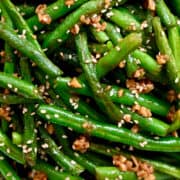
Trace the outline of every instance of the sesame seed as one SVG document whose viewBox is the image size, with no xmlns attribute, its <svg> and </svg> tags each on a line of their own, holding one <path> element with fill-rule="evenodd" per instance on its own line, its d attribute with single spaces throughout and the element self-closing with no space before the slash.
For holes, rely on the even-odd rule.
<svg viewBox="0 0 180 180">
<path fill-rule="evenodd" d="M 11 88 L 13 87 L 12 84 L 7 84 L 8 87 Z"/>
<path fill-rule="evenodd" d="M 54 114 L 55 119 L 56 118 L 59 118 L 59 115 L 58 114 Z"/>
<path fill-rule="evenodd" d="M 44 109 L 43 108 L 40 112 L 43 114 L 45 114 L 47 111 Z"/>
</svg>

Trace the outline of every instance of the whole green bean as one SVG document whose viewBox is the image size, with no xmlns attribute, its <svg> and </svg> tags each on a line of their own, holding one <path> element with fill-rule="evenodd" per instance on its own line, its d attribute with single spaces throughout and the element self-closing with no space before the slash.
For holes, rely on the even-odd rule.
<svg viewBox="0 0 180 180">
<path fill-rule="evenodd" d="M 101 122 L 97 122 L 93 120 L 88 120 L 82 116 L 80 115 L 76 115 L 68 111 L 59 108 L 54 106 L 42 105 L 40 105 L 37 111 L 38 114 L 43 118 L 48 121 L 61 125 L 61 126 L 70 127 L 77 131 L 77 132 L 84 133 L 88 133 L 93 136 L 105 139 L 110 141 L 122 143 L 129 145 L 131 145 L 138 149 L 153 151 L 172 152 L 178 152 L 180 149 L 180 139 L 178 138 L 171 137 L 161 138 L 159 140 L 155 140 L 147 138 L 139 134 L 133 134 L 130 130 L 123 128 L 118 128 L 117 126 Z M 89 124 L 92 128 L 89 128 L 91 129 L 86 128 L 85 124 Z"/>
<path fill-rule="evenodd" d="M 27 40 L 22 38 L 23 37 L 19 37 L 17 33 L 16 33 L 8 26 L 3 23 L 0 23 L 0 38 L 4 40 L 13 47 L 21 52 L 26 56 L 33 60 L 45 73 L 51 76 L 57 76 L 61 74 L 62 74 L 61 70 L 56 66 L 41 52 L 36 49 L 35 49 L 34 45 Z"/>
</svg>

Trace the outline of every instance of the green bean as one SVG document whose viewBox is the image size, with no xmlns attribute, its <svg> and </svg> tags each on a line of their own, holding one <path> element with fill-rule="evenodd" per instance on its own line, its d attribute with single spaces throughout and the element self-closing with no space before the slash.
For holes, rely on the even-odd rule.
<svg viewBox="0 0 180 180">
<path fill-rule="evenodd" d="M 13 50 L 6 42 L 4 45 L 5 54 L 4 61 L 5 61 L 4 64 L 4 72 L 9 74 L 13 74 L 15 69 L 15 59 L 14 55 Z M 5 23 L 12 27 L 13 27 L 13 23 L 10 18 L 6 10 L 3 5 L 4 4 L 0 4 L 0 7 L 2 11 L 2 16 L 4 19 Z M 3 132 L 7 132 L 8 130 L 8 122 L 3 120 L 1 123 L 1 127 Z"/>
<path fill-rule="evenodd" d="M 58 26 L 57 26 L 55 30 L 49 34 L 45 40 L 44 39 L 43 46 L 45 48 L 49 48 L 53 46 L 58 46 L 64 41 L 67 39 L 69 32 L 69 31 L 75 24 L 79 22 L 81 16 L 84 15 L 86 16 L 87 15 L 100 12 L 104 7 L 104 0 L 92 0 L 85 3 L 76 10 L 66 17 L 64 21 Z M 58 39 L 60 40 L 58 43 Z"/>
<path fill-rule="evenodd" d="M 49 180 L 60 179 L 78 180 L 83 180 L 82 178 L 77 176 L 73 176 L 66 172 L 62 172 L 56 171 L 54 167 L 48 164 L 46 163 L 48 162 L 43 162 L 42 160 L 38 160 L 35 166 L 33 166 L 34 169 L 44 172 L 48 177 Z"/>
<path fill-rule="evenodd" d="M 45 13 L 46 13 L 50 16 L 52 20 L 55 20 L 65 15 L 69 12 L 70 12 L 78 7 L 87 1 L 88 0 L 81 0 L 75 1 L 75 3 L 69 7 L 66 5 L 65 4 L 64 0 L 57 0 L 57 1 L 48 6 L 46 10 L 45 9 Z M 38 19 L 38 17 L 39 16 L 35 15 L 31 17 L 27 20 L 27 22 L 28 24 L 31 29 L 35 31 L 40 30 L 46 25 L 40 23 Z"/>
<path fill-rule="evenodd" d="M 110 38 L 114 45 L 117 45 L 119 42 L 121 38 L 122 40 L 122 35 L 120 34 L 121 33 L 117 31 L 119 30 L 120 32 L 120 29 L 113 24 L 109 22 L 105 21 L 104 22 L 106 23 L 106 27 L 105 31 Z"/>
<path fill-rule="evenodd" d="M 95 120 L 99 121 L 99 120 L 103 121 L 105 118 L 104 116 L 96 111 L 89 105 L 79 97 L 77 96 L 75 96 L 69 92 L 67 92 L 63 90 L 60 93 L 60 99 L 57 99 L 56 94 L 56 89 L 54 89 L 55 93 L 51 88 L 48 92 L 51 97 L 55 102 L 55 104 L 58 103 L 57 105 L 61 107 L 64 107 L 65 105 L 74 111 L 76 111 L 82 114 L 82 115 L 86 115 L 94 119 Z M 43 78 L 43 77 L 42 73 L 38 73 L 36 70 L 36 76 L 40 82 L 44 84 L 46 82 Z M 64 102 L 58 102 L 62 100 Z M 74 99 L 75 101 L 75 102 L 73 101 Z M 52 82 L 51 84 L 53 84 Z"/>
<path fill-rule="evenodd" d="M 97 31 L 97 29 L 93 27 L 90 27 L 90 30 L 92 34 L 94 39 L 99 43 L 106 43 L 109 39 L 108 34 L 107 36 L 106 32 L 102 31 Z"/>
<path fill-rule="evenodd" d="M 35 130 L 35 119 L 33 115 L 32 117 L 32 113 L 33 113 L 35 109 L 34 106 L 33 108 L 34 104 L 29 104 L 24 107 L 24 108 L 28 111 L 24 113 L 23 117 L 24 129 L 23 142 L 23 146 L 28 150 L 30 149 L 32 151 L 29 151 L 25 152 L 24 155 L 27 163 L 32 166 L 36 163 L 37 155 L 37 144 L 36 140 L 37 136 Z M 26 57 L 21 57 L 20 62 L 20 67 L 22 79 L 30 83 L 32 83 L 32 79 L 30 70 L 28 60 Z"/>
<path fill-rule="evenodd" d="M 5 95 L 1 93 L 0 94 L 0 103 L 5 104 L 19 104 L 30 103 L 34 101 L 31 99 L 25 98 L 21 96 L 13 95 Z"/>
<path fill-rule="evenodd" d="M 22 144 L 22 135 L 20 133 L 13 131 L 12 134 L 12 140 L 13 144 L 19 145 Z"/>
<path fill-rule="evenodd" d="M 166 65 L 166 69 L 167 75 L 171 85 L 175 90 L 175 91 L 180 92 L 180 85 L 179 81 L 180 77 L 180 71 L 177 66 L 176 62 L 171 49 L 169 46 L 169 44 L 167 38 L 163 29 L 161 25 L 160 19 L 158 17 L 154 17 L 152 23 L 153 23 L 153 27 L 155 32 L 155 36 L 157 45 L 161 53 L 164 54 L 168 55 L 169 60 L 167 61 Z"/>
<path fill-rule="evenodd" d="M 2 152 L 10 158 L 15 160 L 16 161 L 21 164 L 25 164 L 25 160 L 23 154 L 20 150 L 16 145 L 12 144 L 11 140 L 0 130 L 0 151 Z"/>
<path fill-rule="evenodd" d="M 4 40 L 13 47 L 18 50 L 31 59 L 47 74 L 51 76 L 57 76 L 61 74 L 62 74 L 61 70 L 56 66 L 41 52 L 34 48 L 34 45 L 27 40 L 20 37 L 8 26 L 3 23 L 0 23 L 0 38 Z"/>
<path fill-rule="evenodd" d="M 170 11 L 168 7 L 165 3 L 164 0 L 157 0 L 156 3 L 156 10 L 158 15 L 161 19 L 161 20 L 165 26 L 170 27 L 175 26 L 176 24 L 176 19 L 172 13 Z"/>
<path fill-rule="evenodd" d="M 72 161 L 70 158 L 61 152 L 56 144 L 53 140 L 47 133 L 43 128 L 38 129 L 40 130 L 41 137 L 43 138 L 45 143 L 47 143 L 48 147 L 47 150 L 46 148 L 48 154 L 55 160 L 57 164 L 61 166 L 65 171 L 69 171 L 71 174 L 78 175 L 84 171 L 83 167 L 79 165 L 76 161 Z"/>
<path fill-rule="evenodd" d="M 148 73 L 149 77 L 150 78 L 156 81 L 158 80 L 162 82 L 163 82 L 166 80 L 161 77 L 163 77 L 161 73 L 161 66 L 150 56 L 146 53 L 138 49 L 133 52 L 132 51 L 131 57 L 132 55 L 131 60 L 130 59 L 129 60 L 130 56 L 128 56 L 127 61 L 127 66 L 129 73 L 128 73 L 129 75 L 136 71 L 138 67 L 135 62 L 133 64 L 132 61 L 134 61 L 136 61 L 140 63 L 139 65 L 144 68 L 147 73 Z M 113 35 L 113 39 L 115 45 L 119 44 L 118 43 L 121 38 L 120 34 L 116 32 L 116 34 L 112 35 L 112 32 L 109 32 L 109 33 L 111 36 Z M 130 61 L 131 61 L 131 63 L 129 62 L 129 67 L 128 65 L 128 61 Z M 108 25 L 107 23 L 107 27 L 108 29 Z M 111 25 L 112 27 L 113 29 L 113 25 Z"/>
<path fill-rule="evenodd" d="M 4 6 L 9 14 L 11 18 L 20 32 L 21 34 L 25 33 L 24 35 L 26 36 L 27 40 L 29 40 L 37 49 L 41 51 L 41 47 L 40 46 L 36 40 L 33 36 L 33 35 L 29 27 L 26 22 L 21 15 L 17 10 L 17 9 L 14 5 L 10 0 L 2 0 L 2 2 Z M 26 32 L 23 32 L 24 31 Z"/>
<path fill-rule="evenodd" d="M 151 78 L 153 78 L 150 76 L 153 76 L 155 78 L 164 79 L 160 76 L 161 74 L 160 75 L 161 69 L 161 67 L 151 56 L 146 53 L 139 50 L 135 50 L 134 52 L 132 52 L 133 59 L 134 58 L 140 61 L 140 66 L 144 68 L 147 73 L 148 73 Z"/>
<path fill-rule="evenodd" d="M 103 180 L 107 178 L 113 180 L 120 179 L 127 180 L 131 179 L 132 180 L 137 180 L 137 178 L 135 174 L 136 173 L 130 172 L 121 172 L 118 168 L 114 167 L 110 167 L 111 166 L 107 167 L 96 167 L 96 179 L 99 180 Z"/>
<path fill-rule="evenodd" d="M 13 49 L 6 43 L 5 44 L 5 53 L 6 51 L 5 59 L 4 68 L 4 72 L 5 72 L 9 74 L 13 74 L 15 71 L 15 57 L 13 53 Z"/>
<path fill-rule="evenodd" d="M 5 54 L 4 72 L 11 74 L 14 73 L 14 67 L 15 69 L 14 65 L 15 67 L 14 62 L 15 58 L 13 53 L 13 49 L 6 43 L 5 42 L 4 48 L 6 53 Z M 10 18 L 9 15 L 3 5 L 4 4 L 0 4 L 0 8 L 2 9 L 2 15 L 6 24 L 7 24 L 11 27 L 13 27 L 13 23 Z"/>
<path fill-rule="evenodd" d="M 137 97 L 133 94 L 127 89 L 116 86 L 112 86 L 107 92 L 112 100 L 114 102 L 127 105 L 133 105 L 135 101 L 136 102 L 142 106 L 149 108 L 151 111 L 152 112 L 162 116 L 167 116 L 168 113 L 170 109 L 170 104 L 156 97 L 151 95 L 141 94 Z M 81 88 L 73 88 L 69 86 L 68 87 L 68 82 L 70 82 L 71 78 L 64 78 L 58 77 L 55 82 L 54 87 L 54 88 L 59 95 L 62 89 L 63 89 L 66 91 L 71 91 L 79 94 L 84 95 L 91 97 L 92 97 L 92 93 L 87 86 L 87 85 L 78 79 L 79 83 L 81 83 Z M 121 88 L 123 91 L 123 96 L 119 97 L 118 94 L 118 92 Z M 105 85 L 104 83 L 103 88 L 107 87 L 106 83 Z"/>
<path fill-rule="evenodd" d="M 103 54 L 107 52 L 111 49 L 113 48 L 113 43 L 112 45 L 111 41 L 106 42 L 108 43 L 102 44 L 96 43 L 92 43 L 88 44 L 88 46 L 90 50 L 92 53 L 96 53 Z"/>
<path fill-rule="evenodd" d="M 168 32 L 168 36 L 169 44 L 171 48 L 175 58 L 175 62 L 178 68 L 180 68 L 180 55 L 179 51 L 180 45 L 180 38 L 179 33 L 180 35 L 178 28 L 176 18 L 171 12 L 170 10 L 163 0 L 158 0 L 156 4 L 156 9 L 157 13 L 159 16 L 161 20 L 168 29 L 167 32 Z"/>
<path fill-rule="evenodd" d="M 127 109 L 129 108 L 123 107 L 121 105 L 121 109 L 124 114 L 127 114 L 131 115 L 132 121 L 135 121 L 139 126 L 141 130 L 146 131 L 152 134 L 154 134 L 160 136 L 164 136 L 168 134 L 170 130 L 171 126 L 170 126 L 166 123 L 158 119 L 153 117 L 147 118 L 146 118 L 135 113 L 130 110 Z M 180 126 L 176 125 L 176 129 L 177 128 Z"/>
<path fill-rule="evenodd" d="M 27 4 L 19 4 L 21 5 L 17 5 L 16 7 L 18 11 L 21 15 L 22 16 L 25 18 L 29 18 L 34 15 L 35 11 L 35 6 Z"/>
<path fill-rule="evenodd" d="M 176 113 L 174 115 L 173 121 L 168 130 L 169 134 L 171 132 L 173 132 L 180 129 L 180 110 L 176 111 Z"/>
<path fill-rule="evenodd" d="M 180 46 L 180 37 L 179 35 L 180 33 L 177 26 L 175 27 L 169 28 L 168 31 L 168 36 L 169 44 L 172 50 L 175 60 L 175 62 L 178 68 L 180 68 L 180 54 L 179 50 Z"/>
<path fill-rule="evenodd" d="M 0 72 L 0 87 L 7 88 L 12 91 L 14 91 L 14 92 L 27 98 L 41 100 L 41 96 L 40 96 L 38 91 L 36 87 L 33 85 L 23 80 L 18 79 L 20 78 L 15 77 L 12 75 L 7 74 L 2 72 Z"/>
<path fill-rule="evenodd" d="M 78 132 L 83 133 L 88 133 L 93 136 L 105 139 L 114 142 L 125 143 L 123 144 L 131 145 L 137 148 L 138 149 L 154 151 L 171 152 L 178 152 L 180 148 L 180 139 L 171 137 L 161 138 L 159 140 L 155 140 L 143 137 L 142 135 L 138 134 L 133 134 L 130 130 L 123 128 L 118 128 L 117 126 L 109 124 L 102 122 L 97 122 L 93 120 L 88 120 L 83 117 L 84 116 L 79 115 L 75 115 L 72 113 L 54 106 L 42 105 L 40 105 L 37 111 L 38 114 L 43 118 L 48 121 L 61 125 L 61 126 L 70 127 Z M 83 127 L 83 124 L 90 124 L 92 128 L 88 129 Z"/>
<path fill-rule="evenodd" d="M 27 112 L 24 114 L 23 118 L 24 128 L 23 141 L 23 145 L 28 151 L 30 148 L 30 151 L 24 152 L 24 155 L 27 163 L 32 166 L 33 165 L 35 164 L 37 157 L 37 145 L 36 138 L 37 136 L 35 130 L 35 119 L 32 115 L 32 114 L 34 111 L 34 109 L 33 104 L 30 104 L 26 107 L 23 108 L 27 108 Z"/>
<path fill-rule="evenodd" d="M 85 167 L 86 170 L 93 174 L 95 173 L 95 169 L 96 165 L 91 161 L 86 158 L 80 153 L 75 152 L 69 147 L 69 143 L 67 139 L 63 138 L 61 138 L 65 135 L 66 137 L 66 134 L 63 128 L 56 125 L 55 128 L 55 133 L 57 138 L 62 146 L 64 152 L 66 152 L 66 154 L 80 164 L 84 167 Z"/>
<path fill-rule="evenodd" d="M 131 56 L 133 55 L 128 55 L 128 57 L 126 59 L 126 67 L 125 65 L 127 76 L 129 77 L 133 77 L 134 73 L 139 69 L 139 65 L 136 61 L 136 59 Z"/>
<path fill-rule="evenodd" d="M 172 165 L 166 164 L 162 162 L 148 159 L 149 158 L 139 157 L 141 156 L 136 156 L 138 159 L 144 162 L 146 162 L 154 167 L 154 169 L 165 174 L 167 174 L 172 176 L 178 178 L 180 177 L 180 170 L 179 168 Z M 114 155 L 122 154 L 122 155 L 127 157 L 128 158 L 133 154 L 131 153 L 127 153 L 129 152 L 125 151 L 115 148 L 110 147 L 112 146 L 106 146 L 98 144 L 92 143 L 91 142 L 90 150 L 97 153 L 112 157 Z"/>
<path fill-rule="evenodd" d="M 97 64 L 96 65 L 96 69 L 98 78 L 100 78 L 102 77 L 115 68 L 127 55 L 138 47 L 139 47 L 142 42 L 142 37 L 140 33 L 131 33 L 131 34 L 127 36 L 122 40 L 118 43 L 116 47 L 111 49 L 104 57 L 100 58 Z"/>
<path fill-rule="evenodd" d="M 21 57 L 20 60 L 19 65 L 20 63 L 20 70 L 22 79 L 30 83 L 32 83 L 32 79 L 29 65 L 28 58 L 24 57 Z"/>
<path fill-rule="evenodd" d="M 10 165 L 7 161 L 4 156 L 3 157 L 1 153 L 0 155 L 1 159 L 0 160 L 0 172 L 6 180 L 20 180 L 20 176 L 19 178 L 15 170 Z"/>
<path fill-rule="evenodd" d="M 68 93 L 69 92 L 61 91 L 61 97 L 66 105 L 70 107 L 73 111 L 76 111 L 83 115 L 87 115 L 88 117 L 92 118 L 97 121 L 102 121 L 106 118 L 104 116 L 96 111 L 89 105 L 80 98 L 78 96 L 74 96 Z M 69 102 L 72 100 L 73 102 L 73 99 L 77 100 L 78 102 L 73 103 Z"/>
<path fill-rule="evenodd" d="M 85 157 L 87 159 L 92 162 L 93 159 L 93 163 L 94 163 L 96 167 L 99 166 L 111 166 L 112 165 L 110 161 L 109 163 L 109 159 L 105 159 L 101 157 L 97 154 L 92 152 L 87 151 L 87 152 L 82 154 L 81 152 L 81 156 Z"/>
<path fill-rule="evenodd" d="M 106 13 L 106 17 L 109 18 L 109 19 L 120 27 L 127 31 L 140 31 L 141 29 L 141 25 L 139 21 L 126 9 L 124 8 L 120 8 L 116 9 L 113 9 Z"/>
<path fill-rule="evenodd" d="M 101 84 L 99 83 L 98 78 L 96 74 L 95 64 L 94 66 L 93 62 L 92 57 L 89 51 L 87 43 L 87 37 L 85 33 L 82 33 L 77 36 L 75 40 L 78 54 L 80 63 L 85 74 L 85 77 L 93 93 L 93 96 L 100 109 L 110 118 L 110 120 L 117 122 L 121 119 L 122 119 L 123 115 L 117 106 L 113 104 L 113 103 L 102 88 Z M 88 60 L 88 64 L 87 62 Z"/>
</svg>

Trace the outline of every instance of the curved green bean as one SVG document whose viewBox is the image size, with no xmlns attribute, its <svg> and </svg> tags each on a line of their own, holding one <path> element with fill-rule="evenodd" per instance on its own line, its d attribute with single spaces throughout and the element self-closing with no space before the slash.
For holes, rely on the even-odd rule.
<svg viewBox="0 0 180 180">
<path fill-rule="evenodd" d="M 159 140 L 155 140 L 144 137 L 142 135 L 138 134 L 133 134 L 130 130 L 123 128 L 119 128 L 116 126 L 101 122 L 97 122 L 92 120 L 88 120 L 84 118 L 84 117 L 80 115 L 76 115 L 68 111 L 59 108 L 54 106 L 42 105 L 40 105 L 37 111 L 38 114 L 43 118 L 48 121 L 61 125 L 61 126 L 70 127 L 78 132 L 83 133 L 88 133 L 93 136 L 116 142 L 122 143 L 133 146 L 138 149 L 153 151 L 172 152 L 179 152 L 180 150 L 180 139 L 171 137 L 161 138 Z M 85 129 L 87 128 L 82 125 L 88 124 L 93 128 L 89 129 Z"/>
</svg>

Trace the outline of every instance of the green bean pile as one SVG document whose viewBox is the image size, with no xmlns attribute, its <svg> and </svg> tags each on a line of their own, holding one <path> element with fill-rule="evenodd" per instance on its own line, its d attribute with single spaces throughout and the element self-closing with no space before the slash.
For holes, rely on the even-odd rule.
<svg viewBox="0 0 180 180">
<path fill-rule="evenodd" d="M 0 5 L 0 179 L 15 180 L 25 179 L 42 180 L 48 179 L 53 180 L 95 180 L 167 180 L 180 179 L 180 44 L 180 0 L 167 1 L 163 0 L 75 0 L 27 1 L 1 0 Z"/>
</svg>

